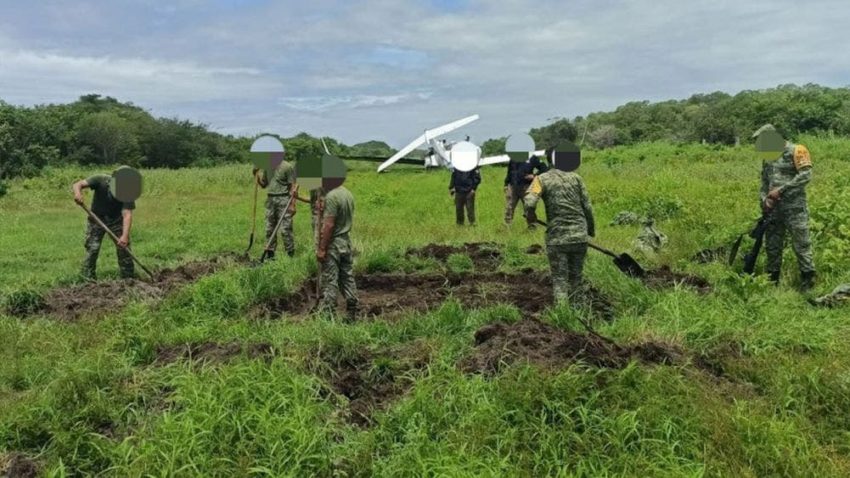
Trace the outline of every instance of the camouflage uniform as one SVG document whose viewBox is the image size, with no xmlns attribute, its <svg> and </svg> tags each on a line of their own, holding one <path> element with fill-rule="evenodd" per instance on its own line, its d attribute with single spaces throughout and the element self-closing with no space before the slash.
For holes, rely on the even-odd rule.
<svg viewBox="0 0 850 478">
<path fill-rule="evenodd" d="M 760 196 L 763 205 L 771 190 L 778 189 L 780 193 L 780 199 L 771 212 L 765 235 L 765 246 L 767 257 L 766 270 L 774 281 L 779 281 L 786 231 L 790 232 L 792 247 L 796 256 L 804 288 L 810 287 L 814 278 L 815 268 L 813 261 L 812 248 L 808 225 L 809 218 L 805 186 L 810 182 L 812 175 L 811 159 L 805 146 L 788 143 L 779 159 L 763 162 Z"/>
<path fill-rule="evenodd" d="M 291 164 L 284 161 L 273 174 L 270 182 L 268 172 L 263 170 L 259 178 L 259 185 L 264 188 L 268 187 L 268 194 L 266 202 L 265 221 L 265 235 L 267 243 L 271 238 L 269 248 L 270 252 L 269 256 L 274 258 L 274 252 L 277 247 L 277 237 L 272 237 L 275 227 L 283 214 L 283 217 L 279 231 L 283 238 L 286 250 L 289 256 L 294 255 L 295 247 L 293 229 L 293 216 L 287 208 L 291 195 L 291 191 L 295 181 L 294 169 Z"/>
<path fill-rule="evenodd" d="M 91 211 L 103 221 L 116 236 L 120 237 L 123 233 L 123 210 L 135 210 L 135 202 L 120 202 L 112 195 L 111 186 L 111 175 L 95 175 L 86 179 L 86 183 L 93 192 Z M 106 233 L 96 222 L 89 218 L 85 235 L 84 245 L 86 253 L 81 270 L 82 277 L 87 280 L 96 280 L 96 265 L 103 239 Z M 134 263 L 127 249 L 122 248 L 116 245 L 116 252 L 121 278 L 134 278 Z"/>
<path fill-rule="evenodd" d="M 322 242 L 328 243 L 326 259 L 321 265 L 322 293 L 320 308 L 323 313 L 332 314 L 336 310 L 337 293 L 341 292 L 346 301 L 346 306 L 349 319 L 354 319 L 357 310 L 358 300 L 356 294 L 356 286 L 353 271 L 352 247 L 350 237 L 354 211 L 354 199 L 351 193 L 342 185 L 325 194 L 323 217 L 327 218 L 331 217 L 335 218 L 334 225 L 330 238 L 322 238 Z"/>
<path fill-rule="evenodd" d="M 591 202 L 582 178 L 576 173 L 553 169 L 536 177 L 523 200 L 527 215 L 531 215 L 539 199 L 543 200 L 545 207 L 548 224 L 546 236 L 547 253 L 552 273 L 553 288 L 555 301 L 569 299 L 571 294 L 580 291 L 583 266 L 587 249 L 588 237 L 595 236 L 595 224 Z"/>
<path fill-rule="evenodd" d="M 315 247 L 318 247 L 319 243 L 319 234 L 321 226 L 321 221 L 320 200 L 323 196 L 323 191 L 319 188 L 310 191 L 311 222 Z"/>
</svg>

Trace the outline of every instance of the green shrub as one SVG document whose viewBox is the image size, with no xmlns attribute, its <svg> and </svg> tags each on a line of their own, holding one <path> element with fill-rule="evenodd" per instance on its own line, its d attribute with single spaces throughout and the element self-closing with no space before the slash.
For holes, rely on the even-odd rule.
<svg viewBox="0 0 850 478">
<path fill-rule="evenodd" d="M 21 316 L 33 314 L 44 308 L 46 304 L 41 293 L 32 289 L 24 289 L 13 292 L 6 297 L 3 303 L 5 310 L 12 315 Z"/>
</svg>

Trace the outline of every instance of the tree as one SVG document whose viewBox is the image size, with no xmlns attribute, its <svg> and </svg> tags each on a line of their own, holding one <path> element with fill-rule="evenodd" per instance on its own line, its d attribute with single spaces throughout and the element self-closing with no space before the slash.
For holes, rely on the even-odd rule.
<svg viewBox="0 0 850 478">
<path fill-rule="evenodd" d="M 502 137 L 500 138 L 492 138 L 487 140 L 481 145 L 482 151 L 482 156 L 493 156 L 505 154 L 505 149 L 506 145 L 507 137 Z"/>
<path fill-rule="evenodd" d="M 94 154 L 96 162 L 100 164 L 135 163 L 139 155 L 139 145 L 131 125 L 118 114 L 111 112 L 99 112 L 87 116 L 80 121 L 77 130 L 77 138 L 81 146 L 89 146 Z"/>
<path fill-rule="evenodd" d="M 578 132 L 574 124 L 569 120 L 565 118 L 561 118 L 556 121 L 546 126 L 530 129 L 529 134 L 533 138 L 538 149 L 543 149 L 552 147 L 565 140 L 573 142 L 576 140 Z"/>
</svg>

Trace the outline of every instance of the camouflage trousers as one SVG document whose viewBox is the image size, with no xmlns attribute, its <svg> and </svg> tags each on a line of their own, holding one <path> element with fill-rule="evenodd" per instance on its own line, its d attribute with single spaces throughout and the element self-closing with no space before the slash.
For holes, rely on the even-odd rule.
<svg viewBox="0 0 850 478">
<path fill-rule="evenodd" d="M 511 224 L 517 205 L 520 205 L 521 210 L 524 209 L 523 203 L 523 199 L 527 190 L 527 187 L 520 187 L 518 188 L 511 185 L 505 186 L 505 196 L 506 206 L 504 220 L 505 224 Z M 531 227 L 536 225 L 530 222 L 527 224 Z"/>
<path fill-rule="evenodd" d="M 336 309 L 337 297 L 338 292 L 341 292 L 345 300 L 349 318 L 353 319 L 356 312 L 358 303 L 356 286 L 353 271 L 353 263 L 350 239 L 337 238 L 329 245 L 325 262 L 320 265 L 322 285 L 320 309 L 322 313 L 332 315 Z"/>
<path fill-rule="evenodd" d="M 103 240 L 106 233 L 98 224 L 92 221 L 88 221 L 87 226 L 84 245 L 86 253 L 81 270 L 82 277 L 87 280 L 92 280 L 96 279 L 96 271 L 97 261 Z M 116 252 L 121 278 L 131 278 L 135 276 L 134 271 L 134 263 L 127 250 L 116 245 Z M 104 220 L 104 222 L 116 236 L 121 237 L 123 230 L 123 220 L 120 218 L 112 220 Z"/>
<path fill-rule="evenodd" d="M 550 266 L 553 285 L 554 298 L 556 302 L 570 299 L 581 290 L 583 268 L 587 250 L 587 243 L 579 243 L 563 245 L 547 245 L 547 253 Z"/>
<path fill-rule="evenodd" d="M 801 273 L 815 272 L 815 267 L 813 261 L 812 246 L 808 224 L 808 210 L 804 207 L 784 210 L 780 209 L 775 210 L 765 231 L 765 246 L 767 261 L 765 269 L 769 273 L 780 273 L 786 233 L 790 233 L 792 248 L 796 256 L 799 269 Z"/>
<path fill-rule="evenodd" d="M 459 192 L 455 192 L 454 196 L 455 200 L 456 218 L 456 225 L 464 225 L 464 209 L 466 212 L 470 225 L 474 225 L 476 220 L 475 213 L 475 194 L 471 192 L 463 193 Z"/>
<path fill-rule="evenodd" d="M 287 253 L 293 254 L 295 250 L 293 227 L 293 215 L 285 211 L 289 200 L 289 195 L 283 196 L 267 196 L 265 216 L 266 232 L 265 238 L 267 242 L 271 239 L 269 247 L 269 251 L 275 251 L 277 247 L 277 236 L 272 237 L 273 232 L 282 215 L 284 215 L 279 231 L 283 238 Z"/>
</svg>

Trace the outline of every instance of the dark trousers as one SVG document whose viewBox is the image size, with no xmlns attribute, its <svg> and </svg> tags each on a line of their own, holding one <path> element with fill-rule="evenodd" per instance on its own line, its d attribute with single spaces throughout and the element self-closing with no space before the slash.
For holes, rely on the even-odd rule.
<svg viewBox="0 0 850 478">
<path fill-rule="evenodd" d="M 470 225 L 475 224 L 475 194 L 472 192 L 463 193 L 457 191 L 454 196 L 455 197 L 456 215 L 456 222 L 459 226 L 464 224 L 464 208 L 466 211 Z"/>
</svg>

